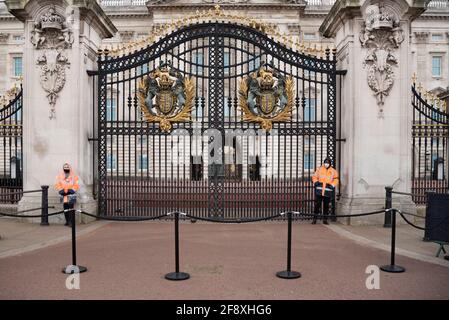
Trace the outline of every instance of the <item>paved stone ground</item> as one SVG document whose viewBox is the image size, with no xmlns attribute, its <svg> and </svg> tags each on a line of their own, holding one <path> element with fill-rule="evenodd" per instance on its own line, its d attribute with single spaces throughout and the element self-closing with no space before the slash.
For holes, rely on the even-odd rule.
<svg viewBox="0 0 449 320">
<path fill-rule="evenodd" d="M 20 219 L 0 217 L 0 258 L 23 253 L 67 241 L 71 239 L 71 228 L 61 225 L 52 224 L 49 226 L 41 226 L 37 223 L 35 224 L 20 222 Z M 80 235 L 90 232 L 106 224 L 104 221 L 98 221 L 93 223 L 78 225 L 77 229 Z"/>
<path fill-rule="evenodd" d="M 438 258 L 436 254 L 439 248 L 439 245 L 433 242 L 427 242 L 423 241 L 424 231 L 417 229 L 405 224 L 397 225 L 396 236 L 396 253 L 417 259 L 442 265 L 449 266 L 445 260 L 443 259 L 445 254 L 441 252 Z M 350 226 L 338 224 L 333 224 L 330 228 L 336 232 L 345 236 L 351 239 L 359 240 L 377 248 L 382 248 L 386 250 L 390 250 L 391 244 L 391 229 L 380 226 Z M 423 228 L 423 223 L 415 223 Z M 446 250 L 448 250 L 449 246 L 446 246 Z"/>
<path fill-rule="evenodd" d="M 61 268 L 71 261 L 71 247 L 68 241 L 30 252 L 0 259 L 0 299 L 449 299 L 449 268 L 397 255 L 397 263 L 408 270 L 402 274 L 389 274 L 381 272 L 380 290 L 367 290 L 365 286 L 366 277 L 365 270 L 368 265 L 381 265 L 389 262 L 388 252 L 360 244 L 341 235 L 322 225 L 295 224 L 293 228 L 293 269 L 302 272 L 302 278 L 294 280 L 285 280 L 275 277 L 275 272 L 285 269 L 286 251 L 286 223 L 264 223 L 233 225 L 202 223 L 182 223 L 180 227 L 181 235 L 181 270 L 191 274 L 191 279 L 181 282 L 172 282 L 164 279 L 165 273 L 174 271 L 173 223 L 168 222 L 110 223 L 78 237 L 78 262 L 88 267 L 88 272 L 81 275 L 80 290 L 69 290 L 65 288 L 66 275 L 61 273 Z"/>
</svg>

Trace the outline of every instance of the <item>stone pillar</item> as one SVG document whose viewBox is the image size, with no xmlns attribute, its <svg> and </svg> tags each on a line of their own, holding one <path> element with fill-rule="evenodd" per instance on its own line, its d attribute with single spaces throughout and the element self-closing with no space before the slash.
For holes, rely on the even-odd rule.
<svg viewBox="0 0 449 320">
<path fill-rule="evenodd" d="M 93 114 L 92 97 L 93 84 L 86 71 L 96 69 L 96 53 L 103 38 L 111 37 L 117 30 L 95 0 L 74 0 L 70 1 L 54 0 L 7 0 L 6 4 L 9 11 L 25 24 L 24 68 L 24 104 L 23 125 L 24 129 L 23 144 L 23 164 L 24 190 L 40 189 L 40 185 L 49 185 L 49 204 L 56 207 L 48 212 L 60 211 L 62 206 L 54 186 L 56 176 L 65 162 L 70 163 L 81 180 L 77 206 L 95 214 L 97 206 L 92 194 L 93 177 L 92 168 L 93 144 L 87 140 L 93 136 L 92 119 Z M 40 207 L 40 193 L 25 194 L 19 205 L 19 210 Z M 62 221 L 63 215 L 50 218 L 50 223 Z"/>
<path fill-rule="evenodd" d="M 385 186 L 393 186 L 395 191 L 411 192 L 411 166 L 412 162 L 411 145 L 411 125 L 413 109 L 410 102 L 411 77 L 413 72 L 410 51 L 410 22 L 425 10 L 426 1 L 386 0 L 381 1 L 369 0 L 360 0 L 348 1 L 338 0 L 319 29 L 325 37 L 334 37 L 337 48 L 338 69 L 348 70 L 343 80 L 342 103 L 342 121 L 341 125 L 342 137 L 347 140 L 342 145 L 341 165 L 342 197 L 337 206 L 337 213 L 342 214 L 352 214 L 383 209 L 385 204 Z M 417 211 L 411 198 L 393 195 L 393 207 L 411 212 Z M 385 216 L 378 215 L 365 218 L 348 218 L 347 223 L 355 224 L 382 223 Z"/>
</svg>

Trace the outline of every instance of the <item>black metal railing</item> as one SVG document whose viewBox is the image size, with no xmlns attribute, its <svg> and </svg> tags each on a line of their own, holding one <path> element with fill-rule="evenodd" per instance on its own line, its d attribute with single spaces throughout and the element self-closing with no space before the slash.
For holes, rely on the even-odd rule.
<svg viewBox="0 0 449 320">
<path fill-rule="evenodd" d="M 414 110 L 413 114 L 412 131 L 412 193 L 414 194 L 413 201 L 418 204 L 425 204 L 425 195 L 428 190 L 434 190 L 438 192 L 445 192 L 449 189 L 448 172 L 449 115 L 446 104 L 425 92 L 413 82 L 411 89 L 411 103 Z"/>
<path fill-rule="evenodd" d="M 171 210 L 199 214 L 204 217 L 262 217 L 277 211 L 313 211 L 313 189 L 311 185 L 312 175 L 326 157 L 330 157 L 338 168 L 337 147 L 337 107 L 343 73 L 339 74 L 339 85 L 337 85 L 336 50 L 324 49 L 321 57 L 295 51 L 272 39 L 262 31 L 248 26 L 227 22 L 203 22 L 179 28 L 158 41 L 130 54 L 113 56 L 104 50 L 99 57 L 97 71 L 91 73 L 94 89 L 94 136 L 90 139 L 97 151 L 93 160 L 96 169 L 94 173 L 100 213 L 107 215 L 124 215 L 157 214 Z M 175 137 L 162 131 L 158 123 L 146 121 L 139 104 L 139 85 L 143 79 L 156 70 L 160 64 L 169 62 L 173 70 L 193 79 L 195 93 L 190 122 L 172 122 L 172 131 L 179 129 L 186 135 Z M 294 84 L 293 111 L 287 122 L 274 122 L 272 132 L 260 132 L 261 124 L 243 121 L 243 112 L 239 106 L 239 85 L 242 78 L 268 65 L 283 78 L 291 76 Z M 226 164 L 212 166 L 208 152 L 208 129 L 217 130 L 222 136 L 223 148 L 219 151 Z M 227 130 L 255 131 L 258 135 L 254 139 L 239 132 L 229 141 L 224 138 Z M 173 150 L 176 150 L 177 159 L 173 158 Z M 339 134 L 338 141 L 345 141 Z"/>
<path fill-rule="evenodd" d="M 22 153 L 23 148 L 22 139 L 23 95 L 22 86 L 15 87 L 7 92 L 5 96 L 0 99 L 0 194 L 8 194 L 8 197 L 0 197 L 0 203 L 17 203 L 22 197 L 23 180 L 22 161 L 23 158 Z"/>
<path fill-rule="evenodd" d="M 37 208 L 26 209 L 26 210 L 14 212 L 14 214 L 10 214 L 0 213 L 0 217 L 3 216 L 18 216 L 23 213 L 27 213 L 37 211 L 41 213 L 32 215 L 26 215 L 22 217 L 41 217 L 41 225 L 46 226 L 50 225 L 48 219 L 49 215 L 48 208 L 54 208 L 53 206 L 49 206 L 48 199 L 48 192 L 49 186 L 43 185 L 40 189 L 23 191 L 23 190 L 12 193 L 13 192 L 6 193 L 0 192 L 0 203 L 3 203 L 7 199 L 14 195 L 20 195 L 21 197 L 25 194 L 37 193 L 41 193 L 41 206 Z"/>
</svg>

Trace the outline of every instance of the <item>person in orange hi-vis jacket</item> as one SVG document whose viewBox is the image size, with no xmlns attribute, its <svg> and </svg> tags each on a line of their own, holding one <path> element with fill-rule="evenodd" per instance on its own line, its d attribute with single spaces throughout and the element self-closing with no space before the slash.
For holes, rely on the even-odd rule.
<svg viewBox="0 0 449 320">
<path fill-rule="evenodd" d="M 63 206 L 64 210 L 73 209 L 76 201 L 76 192 L 79 190 L 78 177 L 74 172 L 69 164 L 65 163 L 63 166 L 63 171 L 57 176 L 56 181 L 55 187 L 59 194 L 61 198 L 61 202 L 63 202 Z M 66 221 L 65 226 L 71 226 L 70 212 L 64 212 Z"/>
<path fill-rule="evenodd" d="M 327 157 L 324 161 L 322 166 L 316 170 L 315 174 L 312 177 L 312 181 L 314 185 L 315 191 L 315 203 L 314 212 L 315 216 L 313 220 L 312 224 L 316 224 L 316 217 L 319 213 L 321 208 L 321 204 L 323 203 L 323 213 L 324 217 L 323 222 L 324 224 L 328 224 L 327 220 L 327 216 L 329 213 L 329 204 L 335 193 L 335 189 L 339 182 L 339 176 L 338 171 L 333 168 L 331 164 L 331 160 Z"/>
</svg>

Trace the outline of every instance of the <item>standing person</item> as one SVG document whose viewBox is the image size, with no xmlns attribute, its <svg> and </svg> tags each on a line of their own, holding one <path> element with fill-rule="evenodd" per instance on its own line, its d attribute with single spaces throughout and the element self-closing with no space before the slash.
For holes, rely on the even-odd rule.
<svg viewBox="0 0 449 320">
<path fill-rule="evenodd" d="M 78 178 L 73 171 L 69 164 L 65 163 L 63 166 L 63 171 L 57 176 L 56 181 L 55 187 L 59 194 L 61 198 L 61 202 L 63 203 L 63 209 L 68 210 L 73 209 L 76 202 L 76 193 L 79 189 Z M 64 212 L 66 221 L 65 226 L 71 226 L 70 211 Z"/>
<path fill-rule="evenodd" d="M 324 217 L 323 222 L 324 224 L 328 224 L 327 220 L 327 216 L 329 213 L 329 204 L 335 193 L 335 189 L 338 184 L 339 180 L 339 175 L 337 171 L 332 167 L 330 158 L 326 158 L 324 161 L 322 166 L 318 168 L 312 178 L 315 190 L 315 199 L 314 216 L 312 224 L 316 224 L 316 215 L 320 213 L 321 205 L 323 202 L 323 213 Z"/>
</svg>

